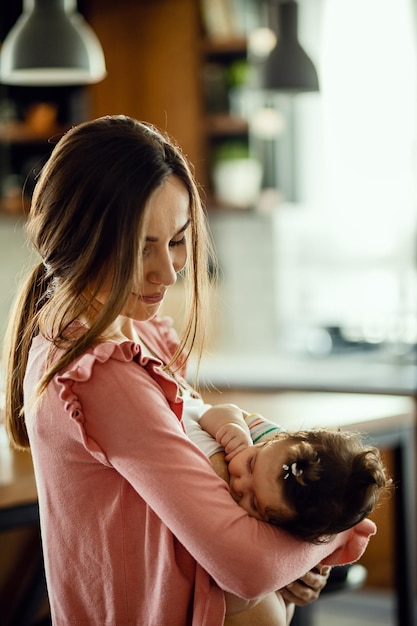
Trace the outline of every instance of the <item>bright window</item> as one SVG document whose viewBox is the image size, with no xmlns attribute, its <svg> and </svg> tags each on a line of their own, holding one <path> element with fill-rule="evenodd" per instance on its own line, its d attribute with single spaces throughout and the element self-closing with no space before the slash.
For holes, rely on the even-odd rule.
<svg viewBox="0 0 417 626">
<path fill-rule="evenodd" d="M 322 43 L 320 56 L 321 94 L 323 129 L 322 198 L 328 220 L 337 230 L 341 250 L 367 256 L 393 253 L 415 229 L 416 203 L 416 123 L 417 119 L 416 48 L 416 29 L 411 0 L 324 0 L 323 7 Z"/>
</svg>

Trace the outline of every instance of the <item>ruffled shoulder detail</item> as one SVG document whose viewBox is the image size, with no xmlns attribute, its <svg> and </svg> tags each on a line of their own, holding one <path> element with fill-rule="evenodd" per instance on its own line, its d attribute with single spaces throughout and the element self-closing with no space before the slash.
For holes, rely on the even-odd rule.
<svg viewBox="0 0 417 626">
<path fill-rule="evenodd" d="M 85 430 L 85 421 L 83 413 L 83 408 L 78 396 L 74 390 L 74 383 L 86 382 L 92 377 L 93 369 L 97 363 L 103 364 L 112 359 L 123 362 L 127 362 L 135 360 L 140 360 L 138 356 L 141 350 L 139 345 L 132 341 L 126 341 L 120 344 L 112 342 L 101 343 L 90 349 L 73 362 L 67 371 L 57 375 L 56 380 L 59 388 L 59 397 L 64 407 L 70 418 L 74 420 L 79 426 L 79 432 L 85 446 L 95 458 L 105 465 L 111 466 L 104 451 L 101 448 L 88 434 Z"/>
<path fill-rule="evenodd" d="M 101 343 L 91 349 L 81 356 L 71 365 L 69 369 L 62 374 L 57 376 L 57 383 L 61 387 L 60 398 L 64 403 L 64 408 L 70 415 L 74 419 L 78 421 L 82 420 L 82 408 L 77 396 L 73 391 L 72 387 L 74 382 L 83 382 L 88 381 L 91 377 L 95 362 L 104 363 L 112 358 L 117 360 L 126 362 L 131 361 L 137 356 L 140 351 L 140 347 L 132 341 L 127 341 L 120 344 L 111 342 Z"/>
</svg>

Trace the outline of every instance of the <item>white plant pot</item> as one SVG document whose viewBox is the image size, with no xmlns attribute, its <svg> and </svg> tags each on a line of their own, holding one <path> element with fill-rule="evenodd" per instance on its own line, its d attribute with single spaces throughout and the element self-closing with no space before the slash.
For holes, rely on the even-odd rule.
<svg viewBox="0 0 417 626">
<path fill-rule="evenodd" d="M 237 208 L 250 208 L 254 206 L 258 200 L 261 188 L 262 178 L 262 166 L 257 160 L 250 158 L 237 159 L 220 161 L 213 167 L 213 177 L 214 189 L 217 200 L 221 202 Z"/>
</svg>

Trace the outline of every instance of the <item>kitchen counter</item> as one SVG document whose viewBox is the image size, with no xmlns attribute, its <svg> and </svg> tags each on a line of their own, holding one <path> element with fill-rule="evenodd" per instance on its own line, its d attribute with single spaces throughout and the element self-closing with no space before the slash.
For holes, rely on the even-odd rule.
<svg viewBox="0 0 417 626">
<path fill-rule="evenodd" d="M 218 353 L 203 356 L 199 374 L 200 386 L 214 386 L 220 388 L 271 390 L 333 391 L 355 393 L 369 393 L 417 396 L 417 364 L 379 358 L 369 354 L 337 355 L 319 358 L 296 356 L 270 355 L 222 354 Z M 190 380 L 192 380 L 194 368 L 190 367 Z"/>
</svg>

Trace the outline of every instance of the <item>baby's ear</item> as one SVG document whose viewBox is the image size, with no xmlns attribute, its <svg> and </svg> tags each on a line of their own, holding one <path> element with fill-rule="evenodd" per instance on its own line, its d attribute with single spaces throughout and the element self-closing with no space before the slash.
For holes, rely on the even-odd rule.
<svg viewBox="0 0 417 626">
<path fill-rule="evenodd" d="M 332 554 L 325 558 L 321 563 L 328 565 L 342 565 L 352 563 L 356 561 L 362 556 L 366 549 L 371 536 L 376 534 L 377 528 L 374 522 L 366 518 L 347 532 L 346 542 L 335 550 Z"/>
</svg>

